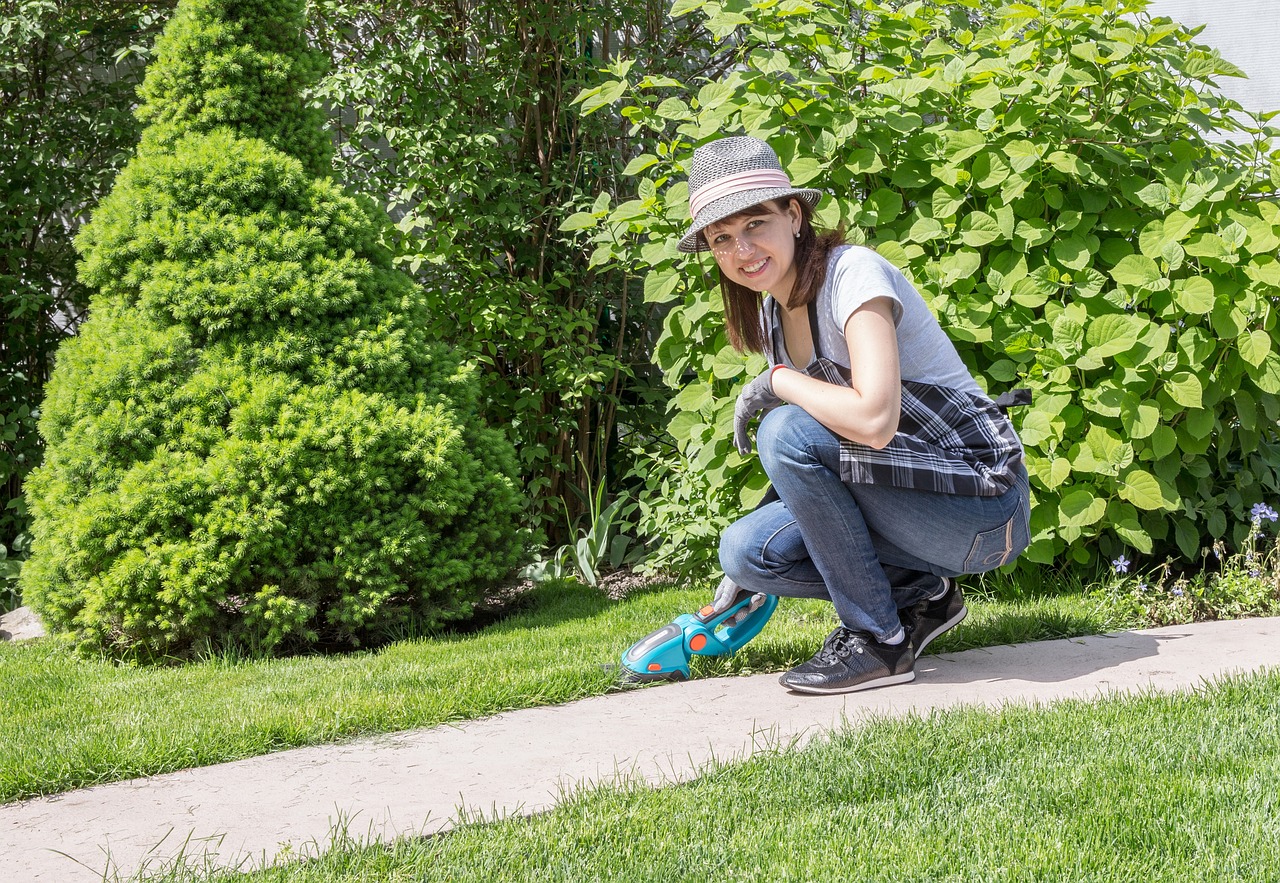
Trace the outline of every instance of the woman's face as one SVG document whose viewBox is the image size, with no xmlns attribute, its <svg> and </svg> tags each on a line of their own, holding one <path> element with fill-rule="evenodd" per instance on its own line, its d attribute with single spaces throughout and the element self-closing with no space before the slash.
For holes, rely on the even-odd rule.
<svg viewBox="0 0 1280 883">
<path fill-rule="evenodd" d="M 732 281 L 758 292 L 768 292 L 785 303 L 795 282 L 795 235 L 801 228 L 802 216 L 799 204 L 793 198 L 785 210 L 780 210 L 772 203 L 761 204 L 705 228 L 703 234 L 722 273 Z"/>
</svg>

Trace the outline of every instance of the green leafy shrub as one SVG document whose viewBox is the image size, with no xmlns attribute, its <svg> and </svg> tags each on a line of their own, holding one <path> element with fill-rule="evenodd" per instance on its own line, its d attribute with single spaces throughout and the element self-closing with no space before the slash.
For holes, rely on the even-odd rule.
<svg viewBox="0 0 1280 883">
<path fill-rule="evenodd" d="M 477 419 L 478 384 L 451 351 L 427 338 L 428 308 L 421 290 L 391 265 L 390 254 L 378 244 L 387 220 L 368 204 L 347 196 L 329 177 L 318 120 L 297 95 L 318 69 L 301 40 L 301 4 L 286 0 L 193 0 L 180 6 L 161 40 L 143 91 L 142 118 L 151 120 L 138 150 L 79 238 L 82 279 L 96 291 L 80 334 L 60 347 L 41 422 L 48 455 L 27 482 L 35 541 L 21 577 L 25 596 L 53 628 L 76 631 L 82 642 L 171 655 L 208 640 L 290 650 L 315 642 L 360 643 L 410 619 L 426 625 L 466 616 L 490 584 L 511 572 L 524 556 L 511 445 Z"/>
<path fill-rule="evenodd" d="M 1217 93 L 1212 78 L 1240 73 L 1176 23 L 1147 15 L 1145 0 L 889 3 L 872 0 L 676 0 L 673 16 L 697 15 L 725 44 L 721 76 L 697 84 L 644 76 L 624 60 L 611 68 L 614 80 L 579 96 L 585 112 L 619 101 L 636 130 L 660 136 L 659 148 L 630 162 L 639 196 L 614 206 L 609 198 L 567 220 L 566 226 L 593 230 L 596 263 L 643 275 L 646 300 L 672 305 L 655 355 L 669 385 L 680 387 L 669 426 L 681 456 L 653 455 L 643 530 L 668 540 L 661 557 L 674 564 L 709 562 L 722 527 L 761 496 L 765 483 L 754 458 L 744 460 L 732 449 L 729 430 L 736 387 L 764 365 L 758 355 L 744 359 L 728 347 L 710 259 L 677 255 L 673 245 L 688 216 L 684 162 L 694 146 L 722 135 L 746 133 L 769 140 L 798 185 L 827 188 L 817 218 L 875 247 L 913 279 L 972 369 L 994 394 L 1017 385 L 1034 390 L 1034 404 L 1014 414 L 1027 451 L 1033 490 L 1033 542 L 1022 560 L 1087 562 L 1128 549 L 1194 560 L 1215 539 L 1245 540 L 1249 507 L 1279 488 L 1280 361 L 1274 305 L 1280 280 L 1280 208 L 1273 197 L 1280 175 L 1269 128 Z"/>
</svg>

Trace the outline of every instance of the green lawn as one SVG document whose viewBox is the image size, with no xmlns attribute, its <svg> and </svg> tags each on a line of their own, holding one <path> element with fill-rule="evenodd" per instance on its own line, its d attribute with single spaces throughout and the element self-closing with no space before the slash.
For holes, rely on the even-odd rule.
<svg viewBox="0 0 1280 883">
<path fill-rule="evenodd" d="M 76 656 L 55 639 L 0 645 L 0 679 L 5 700 L 0 722 L 0 802 L 94 784 L 232 760 L 288 748 L 484 716 L 511 709 L 564 702 L 615 689 L 617 658 L 631 642 L 680 613 L 695 609 L 709 598 L 709 587 L 656 587 L 618 602 L 574 583 L 547 583 L 525 596 L 511 616 L 472 634 L 405 640 L 374 652 L 274 660 L 212 659 L 179 667 L 132 667 Z M 1076 585 L 1032 593 L 996 579 L 986 595 L 970 590 L 970 619 L 930 647 L 934 652 L 1107 631 L 1125 624 L 1108 618 Z M 784 600 L 763 634 L 730 660 L 698 659 L 693 672 L 700 677 L 784 669 L 809 656 L 834 623 L 830 604 Z"/>
<path fill-rule="evenodd" d="M 369 847 L 338 837 L 333 850 L 318 860 L 284 865 L 258 873 L 213 875 L 229 883 L 345 883 L 352 881 L 668 881 L 709 880 L 772 883 L 848 880 L 947 881 L 1274 881 L 1280 862 L 1280 671 L 1211 684 L 1195 693 L 1064 702 L 1047 708 L 961 709 L 873 724 L 840 732 L 827 741 L 713 768 L 691 784 L 657 789 L 599 787 L 537 817 L 466 826 L 436 837 Z M 148 878 L 173 883 L 207 879 L 201 871 L 173 870 Z"/>
</svg>

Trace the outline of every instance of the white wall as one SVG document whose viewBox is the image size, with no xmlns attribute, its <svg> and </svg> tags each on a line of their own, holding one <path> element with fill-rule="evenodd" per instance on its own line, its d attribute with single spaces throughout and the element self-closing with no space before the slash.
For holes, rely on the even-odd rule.
<svg viewBox="0 0 1280 883">
<path fill-rule="evenodd" d="M 1243 69 L 1250 79 L 1218 77 L 1218 85 L 1226 95 L 1240 102 L 1245 108 L 1256 111 L 1280 110 L 1280 0 L 1150 0 L 1149 11 L 1154 16 L 1166 16 L 1188 26 L 1208 25 L 1196 40 L 1219 50 L 1225 59 Z"/>
</svg>

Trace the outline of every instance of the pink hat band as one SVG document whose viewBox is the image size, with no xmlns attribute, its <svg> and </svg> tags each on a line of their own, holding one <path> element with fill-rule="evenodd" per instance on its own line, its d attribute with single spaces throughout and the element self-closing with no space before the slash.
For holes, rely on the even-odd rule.
<svg viewBox="0 0 1280 883">
<path fill-rule="evenodd" d="M 719 199 L 747 190 L 769 188 L 791 188 L 791 183 L 787 175 L 779 170 L 750 170 L 726 176 L 700 189 L 690 196 L 690 216 L 696 217 L 702 209 Z"/>
</svg>

